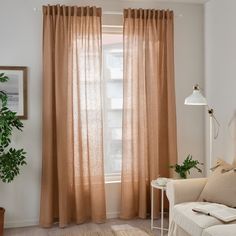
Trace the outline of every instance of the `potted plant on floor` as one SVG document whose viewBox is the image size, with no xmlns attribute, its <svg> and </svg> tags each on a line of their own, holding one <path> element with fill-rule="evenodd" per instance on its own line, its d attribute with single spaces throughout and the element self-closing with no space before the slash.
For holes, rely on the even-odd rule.
<svg viewBox="0 0 236 236">
<path fill-rule="evenodd" d="M 193 160 L 192 157 L 193 156 L 189 154 L 182 164 L 181 165 L 177 164 L 170 166 L 170 168 L 174 168 L 175 172 L 179 175 L 180 178 L 186 179 L 189 174 L 191 169 L 195 169 L 199 172 L 202 173 L 202 171 L 199 167 L 199 165 L 203 165 L 203 163 L 201 163 L 197 160 Z"/>
<path fill-rule="evenodd" d="M 12 134 L 13 130 L 16 129 L 22 131 L 23 124 L 20 120 L 16 115 L 16 112 L 11 111 L 7 106 L 8 101 L 8 97 L 6 93 L 1 89 L 1 83 L 6 83 L 10 78 L 6 76 L 2 72 L 0 75 L 0 178 L 4 183 L 8 183 L 12 181 L 19 174 L 20 170 L 20 166 L 26 165 L 25 157 L 26 153 L 23 149 L 17 149 L 10 147 Z M 0 235 L 3 235 L 4 219 L 4 215 L 5 209 L 0 207 Z"/>
</svg>

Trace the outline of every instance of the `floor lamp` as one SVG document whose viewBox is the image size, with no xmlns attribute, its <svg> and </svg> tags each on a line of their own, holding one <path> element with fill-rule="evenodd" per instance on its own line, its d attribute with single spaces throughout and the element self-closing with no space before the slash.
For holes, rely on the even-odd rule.
<svg viewBox="0 0 236 236">
<path fill-rule="evenodd" d="M 199 85 L 196 84 L 193 88 L 193 93 L 185 99 L 185 105 L 195 105 L 206 106 L 208 111 L 209 117 L 209 160 L 210 170 L 212 167 L 212 162 L 213 156 L 212 158 L 213 153 L 213 120 L 215 120 L 217 125 L 218 125 L 218 130 L 220 125 L 214 115 L 214 110 L 208 106 L 206 98 L 201 93 Z M 218 135 L 218 131 L 217 130 L 217 134 L 214 137 L 216 139 Z"/>
</svg>

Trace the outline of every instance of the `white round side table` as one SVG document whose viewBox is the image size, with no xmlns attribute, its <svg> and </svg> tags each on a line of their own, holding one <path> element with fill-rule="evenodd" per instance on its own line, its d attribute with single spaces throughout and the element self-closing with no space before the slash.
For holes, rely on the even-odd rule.
<svg viewBox="0 0 236 236">
<path fill-rule="evenodd" d="M 168 229 L 166 228 L 164 228 L 164 193 L 166 190 L 166 186 L 158 185 L 154 179 L 152 182 L 151 180 L 151 230 L 155 229 L 159 229 L 161 232 L 161 236 L 165 235 L 164 234 L 164 231 L 168 231 Z M 157 189 L 161 190 L 161 227 L 154 226 L 153 222 L 154 218 L 153 208 L 154 204 L 153 200 L 154 188 Z"/>
</svg>

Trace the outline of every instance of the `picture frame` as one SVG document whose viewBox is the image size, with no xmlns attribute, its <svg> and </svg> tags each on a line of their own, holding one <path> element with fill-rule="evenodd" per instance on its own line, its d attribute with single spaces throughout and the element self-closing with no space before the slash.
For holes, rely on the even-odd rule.
<svg viewBox="0 0 236 236">
<path fill-rule="evenodd" d="M 27 102 L 27 67 L 23 66 L 0 66 L 0 73 L 4 73 L 5 75 L 9 77 L 9 81 L 2 83 L 1 84 L 1 90 L 3 90 L 8 96 L 8 108 L 15 112 L 17 112 L 17 116 L 21 119 L 27 119 L 28 117 Z"/>
</svg>

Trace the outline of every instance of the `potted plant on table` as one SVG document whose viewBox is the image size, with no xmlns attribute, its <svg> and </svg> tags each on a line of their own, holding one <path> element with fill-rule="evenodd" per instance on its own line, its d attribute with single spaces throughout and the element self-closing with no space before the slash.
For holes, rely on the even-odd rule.
<svg viewBox="0 0 236 236">
<path fill-rule="evenodd" d="M 188 174 L 190 174 L 190 170 L 192 169 L 196 169 L 198 172 L 202 173 L 202 171 L 199 167 L 199 165 L 203 165 L 203 163 L 201 163 L 197 160 L 193 160 L 192 157 L 193 156 L 189 154 L 182 164 L 177 164 L 170 166 L 170 168 L 174 168 L 175 172 L 179 175 L 180 178 L 186 179 Z"/>
<path fill-rule="evenodd" d="M 8 183 L 12 181 L 19 174 L 20 170 L 20 166 L 26 165 L 25 157 L 26 153 L 23 149 L 17 149 L 10 147 L 12 134 L 13 130 L 16 129 L 22 131 L 23 124 L 17 116 L 15 112 L 11 111 L 7 106 L 8 100 L 8 96 L 1 88 L 1 83 L 6 83 L 10 78 L 6 76 L 2 72 L 0 75 L 0 178 L 4 183 Z M 4 214 L 5 210 L 4 208 L 0 208 L 0 235 L 3 235 L 4 218 Z"/>
</svg>

